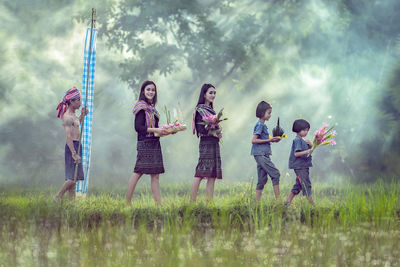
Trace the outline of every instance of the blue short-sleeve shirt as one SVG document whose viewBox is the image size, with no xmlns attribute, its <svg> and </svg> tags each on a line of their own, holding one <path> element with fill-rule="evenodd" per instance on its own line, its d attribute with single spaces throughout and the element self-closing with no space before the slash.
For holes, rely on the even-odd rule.
<svg viewBox="0 0 400 267">
<path fill-rule="evenodd" d="M 261 144 L 252 144 L 251 153 L 251 155 L 271 155 L 271 147 L 270 143 L 263 143 Z M 269 135 L 267 126 L 262 122 L 259 120 L 256 124 L 254 128 L 253 135 L 258 135 L 259 139 L 263 139 L 264 140 L 269 139 Z"/>
<path fill-rule="evenodd" d="M 307 168 L 312 167 L 312 156 L 304 155 L 300 157 L 295 157 L 294 153 L 304 151 L 309 149 L 310 148 L 308 144 L 301 138 L 297 136 L 296 136 L 292 143 L 291 152 L 289 159 L 289 169 L 296 169 Z"/>
</svg>

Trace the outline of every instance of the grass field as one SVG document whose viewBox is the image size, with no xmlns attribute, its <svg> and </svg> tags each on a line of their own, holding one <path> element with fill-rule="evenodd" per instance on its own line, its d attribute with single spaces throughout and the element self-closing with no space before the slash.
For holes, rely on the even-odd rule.
<svg viewBox="0 0 400 267">
<path fill-rule="evenodd" d="M 124 199 L 124 188 L 105 191 L 93 188 L 86 200 L 72 201 L 65 200 L 55 204 L 51 199 L 56 189 L 0 189 L 0 266 L 133 266 L 137 265 L 154 266 L 322 266 L 400 266 L 400 182 L 379 182 L 366 185 L 334 185 L 317 184 L 313 186 L 315 206 L 311 207 L 304 197 L 296 197 L 291 207 L 284 207 L 283 202 L 290 190 L 289 185 L 281 187 L 282 199 L 274 200 L 271 186 L 267 186 L 261 204 L 254 203 L 254 186 L 247 184 L 217 184 L 214 203 L 207 203 L 201 196 L 198 202 L 190 204 L 187 194 L 191 185 L 172 185 L 162 186 L 163 206 L 155 206 L 147 186 L 140 187 L 135 193 L 132 208 L 126 205 Z"/>
</svg>

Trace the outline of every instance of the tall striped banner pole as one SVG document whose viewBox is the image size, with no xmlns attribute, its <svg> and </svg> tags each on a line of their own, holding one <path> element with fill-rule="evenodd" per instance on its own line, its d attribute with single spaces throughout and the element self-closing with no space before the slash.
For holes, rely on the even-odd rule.
<svg viewBox="0 0 400 267">
<path fill-rule="evenodd" d="M 84 62 L 82 86 L 82 99 L 85 99 L 81 103 L 82 108 L 88 109 L 88 113 L 82 122 L 81 127 L 81 140 L 80 144 L 82 145 L 82 163 L 85 176 L 84 180 L 77 180 L 77 165 L 75 169 L 75 180 L 77 183 L 76 189 L 77 197 L 85 197 L 86 195 L 89 181 L 90 169 L 91 140 L 92 134 L 93 110 L 94 83 L 95 65 L 96 43 L 97 31 L 95 28 L 96 14 L 96 10 L 92 9 L 92 26 L 86 30 L 85 46 L 84 51 Z"/>
</svg>

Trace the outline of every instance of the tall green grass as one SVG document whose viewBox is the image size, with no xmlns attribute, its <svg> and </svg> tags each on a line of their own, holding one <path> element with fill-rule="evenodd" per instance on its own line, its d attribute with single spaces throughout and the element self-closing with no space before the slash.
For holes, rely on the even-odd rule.
<svg viewBox="0 0 400 267">
<path fill-rule="evenodd" d="M 239 228 L 249 231 L 253 231 L 267 226 L 278 229 L 288 221 L 294 221 L 315 227 L 328 227 L 335 226 L 351 227 L 363 222 L 367 222 L 379 226 L 389 226 L 398 223 L 397 211 L 399 207 L 400 184 L 396 182 L 388 183 L 379 182 L 371 185 L 358 185 L 335 187 L 320 185 L 314 186 L 314 198 L 316 203 L 314 207 L 310 206 L 305 198 L 301 196 L 296 197 L 293 205 L 289 207 L 283 206 L 284 196 L 277 200 L 273 196 L 272 192 L 265 191 L 262 201 L 257 205 L 254 201 L 254 193 L 250 186 L 245 184 L 238 184 L 218 188 L 213 203 L 208 203 L 202 198 L 196 203 L 191 203 L 186 193 L 188 185 L 178 185 L 166 187 L 163 193 L 163 206 L 157 206 L 152 199 L 151 193 L 144 189 L 136 193 L 132 206 L 127 206 L 123 197 L 124 193 L 92 193 L 85 200 L 69 201 L 65 199 L 59 203 L 54 203 L 51 197 L 53 193 L 38 193 L 3 191 L 0 196 L 0 217 L 5 218 L 15 218 L 20 221 L 45 221 L 51 224 L 65 224 L 70 226 L 89 227 L 97 226 L 105 221 L 115 224 L 126 224 L 137 226 L 142 223 L 155 227 L 192 227 L 204 226 L 216 228 Z M 282 188 L 283 193 L 291 188 Z"/>
<path fill-rule="evenodd" d="M 259 265 L 278 266 L 301 265 L 344 265 L 381 265 L 394 266 L 399 264 L 400 252 L 400 183 L 394 181 L 390 183 L 379 182 L 368 185 L 345 185 L 337 186 L 318 184 L 313 186 L 315 204 L 313 208 L 304 197 L 296 197 L 292 206 L 287 207 L 282 204 L 291 186 L 282 186 L 281 190 L 285 196 L 275 201 L 271 188 L 267 187 L 259 204 L 254 202 L 254 189 L 248 184 L 218 185 L 213 202 L 207 203 L 202 196 L 197 203 L 191 203 L 187 195 L 189 185 L 171 185 L 162 187 L 163 206 L 156 206 L 150 192 L 146 187 L 139 188 L 135 193 L 132 206 L 127 206 L 123 197 L 125 189 L 116 189 L 106 192 L 92 190 L 86 200 L 55 202 L 51 200 L 55 190 L 47 189 L 42 191 L 14 190 L 2 190 L 0 194 L 0 266 L 47 266 L 132 266 L 136 265 L 155 266 L 228 266 Z"/>
</svg>

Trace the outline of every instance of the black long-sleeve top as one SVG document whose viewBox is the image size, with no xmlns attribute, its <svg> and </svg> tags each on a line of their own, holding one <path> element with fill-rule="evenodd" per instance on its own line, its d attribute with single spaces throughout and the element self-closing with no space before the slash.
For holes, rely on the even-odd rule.
<svg viewBox="0 0 400 267">
<path fill-rule="evenodd" d="M 150 133 L 147 133 L 146 117 L 145 112 L 144 110 L 140 110 L 135 116 L 135 130 L 137 131 L 138 135 L 138 141 L 141 141 L 147 138 L 158 138 L 160 137 L 155 137 L 153 133 L 152 132 L 150 136 L 146 136 Z M 159 128 L 158 127 L 159 120 L 156 116 L 155 119 L 155 128 Z"/>
</svg>

